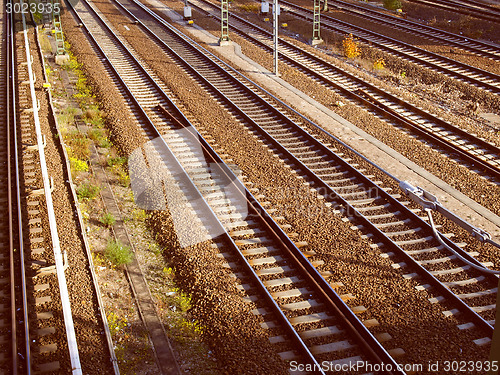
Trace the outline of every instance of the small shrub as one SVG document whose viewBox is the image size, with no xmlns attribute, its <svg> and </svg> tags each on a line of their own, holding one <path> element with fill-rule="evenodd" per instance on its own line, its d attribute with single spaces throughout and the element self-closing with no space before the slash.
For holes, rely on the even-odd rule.
<svg viewBox="0 0 500 375">
<path fill-rule="evenodd" d="M 115 240 L 110 240 L 107 245 L 104 254 L 105 256 L 114 266 L 119 267 L 128 264 L 132 261 L 133 257 L 132 253 L 128 247 L 121 244 Z"/>
<path fill-rule="evenodd" d="M 88 160 L 90 156 L 90 151 L 89 147 L 90 141 L 86 136 L 78 131 L 74 130 L 65 135 L 65 140 L 67 145 L 70 149 L 69 153 L 71 157 L 74 157 L 81 160 Z"/>
<path fill-rule="evenodd" d="M 100 187 L 92 184 L 88 182 L 84 183 L 82 183 L 77 189 L 77 195 L 80 200 L 91 200 L 95 198 L 96 198 L 100 191 Z"/>
<path fill-rule="evenodd" d="M 254 13 L 258 13 L 260 10 L 260 4 L 239 4 L 237 5 L 241 10 Z"/>
<path fill-rule="evenodd" d="M 170 277 L 173 277 L 174 273 L 175 275 L 175 270 L 171 267 L 164 267 L 162 271 L 163 271 L 164 274 Z"/>
<path fill-rule="evenodd" d="M 190 335 L 197 334 L 199 335 L 203 333 L 203 327 L 196 321 L 191 321 L 186 319 L 182 319 L 180 322 L 180 329 L 183 333 L 184 336 L 188 336 Z"/>
<path fill-rule="evenodd" d="M 152 244 L 148 244 L 148 248 L 152 253 L 156 255 L 160 255 L 162 253 L 162 249 L 155 243 L 150 243 Z"/>
<path fill-rule="evenodd" d="M 71 157 L 69 158 L 70 162 L 70 165 L 72 172 L 87 172 L 89 168 L 87 162 L 83 161 L 73 157 Z"/>
<path fill-rule="evenodd" d="M 129 324 L 126 318 L 120 317 L 114 313 L 112 312 L 110 313 L 109 313 L 107 317 L 108 323 L 109 328 L 112 333 L 122 330 L 128 327 Z"/>
<path fill-rule="evenodd" d="M 373 67 L 376 70 L 381 70 L 385 68 L 386 67 L 384 59 L 380 58 L 374 62 Z"/>
<path fill-rule="evenodd" d="M 91 254 L 92 256 L 94 267 L 104 267 L 105 264 L 104 259 L 99 253 L 92 252 L 94 253 Z"/>
<path fill-rule="evenodd" d="M 111 147 L 111 143 L 102 130 L 98 128 L 94 128 L 90 130 L 89 129 L 88 134 L 89 138 L 98 146 L 100 147 L 107 148 Z"/>
<path fill-rule="evenodd" d="M 63 64 L 62 68 L 68 71 L 74 71 L 80 68 L 81 66 L 74 57 L 70 54 L 70 59 L 66 62 Z M 67 48 L 66 50 L 68 50 Z"/>
<path fill-rule="evenodd" d="M 85 109 L 82 116 L 83 120 L 93 125 L 98 127 L 102 127 L 104 123 L 104 112 L 103 112 L 95 105 L 90 105 L 89 108 Z"/>
<path fill-rule="evenodd" d="M 79 99 L 83 99 L 87 98 L 92 97 L 91 91 L 89 86 L 87 84 L 87 80 L 83 75 L 80 75 L 75 85 L 78 92 L 79 93 L 73 94 L 74 98 Z"/>
<path fill-rule="evenodd" d="M 350 34 L 344 38 L 342 42 L 342 43 L 344 54 L 347 58 L 353 59 L 360 56 L 361 52 L 358 39 L 356 38 L 351 34 Z"/>
<path fill-rule="evenodd" d="M 111 141 L 106 137 L 103 137 L 99 143 L 98 142 L 99 147 L 106 148 L 110 148 L 112 145 Z"/>
<path fill-rule="evenodd" d="M 112 166 L 118 165 L 122 166 L 123 165 L 127 162 L 127 158 L 125 157 L 112 157 L 107 159 L 107 163 L 109 167 L 114 167 Z"/>
<path fill-rule="evenodd" d="M 386 9 L 394 10 L 403 8 L 400 0 L 384 0 L 384 2 L 383 4 Z"/>
<path fill-rule="evenodd" d="M 41 23 L 42 25 L 43 15 L 37 10 L 36 12 L 32 13 L 32 16 L 36 24 L 40 25 Z"/>
<path fill-rule="evenodd" d="M 77 109 L 72 107 L 67 107 L 61 113 L 57 115 L 57 119 L 59 123 L 62 127 L 68 127 L 66 126 L 71 125 L 74 123 L 76 112 L 77 114 Z"/>
<path fill-rule="evenodd" d="M 113 215 L 109 213 L 105 213 L 107 214 L 103 214 L 99 220 L 104 226 L 108 227 L 108 228 L 113 226 L 116 222 L 116 221 Z"/>
<path fill-rule="evenodd" d="M 89 209 L 88 205 L 87 204 L 86 205 L 87 201 L 81 201 L 80 203 L 79 201 L 80 210 L 82 217 L 84 220 L 88 220 L 90 218 Z"/>
<path fill-rule="evenodd" d="M 122 165 L 116 164 L 111 167 L 111 171 L 116 174 L 119 183 L 124 187 L 129 187 L 130 185 L 130 178 L 124 169 Z"/>
<path fill-rule="evenodd" d="M 101 113 L 100 111 L 96 105 L 92 105 L 84 111 L 83 110 L 82 118 L 87 121 L 89 122 L 98 118 L 101 117 Z"/>
<path fill-rule="evenodd" d="M 98 144 L 100 140 L 104 137 L 105 137 L 104 133 L 101 129 L 95 128 L 91 128 L 93 129 L 88 130 L 87 134 L 89 138 L 97 144 Z"/>
<path fill-rule="evenodd" d="M 48 53 L 48 52 L 52 52 L 52 47 L 50 42 L 48 38 L 44 33 L 40 33 L 39 36 L 40 44 L 43 52 Z"/>
<path fill-rule="evenodd" d="M 177 301 L 182 312 L 187 312 L 191 307 L 191 296 L 183 292 L 179 292 L 181 293 L 177 294 Z"/>
<path fill-rule="evenodd" d="M 136 221 L 145 221 L 148 216 L 146 211 L 141 209 L 137 209 L 133 211 L 133 219 Z"/>
<path fill-rule="evenodd" d="M 120 172 L 118 175 L 118 180 L 120 184 L 124 187 L 129 187 L 130 185 L 130 178 L 126 172 L 124 171 L 120 171 Z"/>
</svg>

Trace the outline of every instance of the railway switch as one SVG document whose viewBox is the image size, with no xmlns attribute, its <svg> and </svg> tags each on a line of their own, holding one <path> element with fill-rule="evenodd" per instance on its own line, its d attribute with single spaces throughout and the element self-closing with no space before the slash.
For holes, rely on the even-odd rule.
<svg viewBox="0 0 500 375">
<path fill-rule="evenodd" d="M 422 206 L 424 209 L 428 209 L 436 211 L 440 213 L 466 230 L 476 239 L 481 242 L 487 242 L 499 248 L 500 248 L 500 244 L 493 241 L 491 235 L 485 231 L 472 225 L 447 209 L 439 202 L 438 198 L 420 187 L 415 187 L 406 181 L 401 181 L 399 185 L 403 192 L 416 203 Z"/>
</svg>

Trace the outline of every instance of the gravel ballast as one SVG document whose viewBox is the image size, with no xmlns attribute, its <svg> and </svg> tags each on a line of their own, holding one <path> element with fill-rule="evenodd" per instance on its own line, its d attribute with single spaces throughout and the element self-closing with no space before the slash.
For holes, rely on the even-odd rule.
<svg viewBox="0 0 500 375">
<path fill-rule="evenodd" d="M 335 271 L 336 278 L 343 282 L 349 292 L 357 296 L 356 304 L 362 304 L 369 308 L 367 313 L 381 321 L 381 329 L 390 332 L 396 340 L 389 345 L 397 344 L 407 350 L 407 355 L 401 360 L 416 363 L 423 358 L 439 360 L 487 358 L 487 347 L 478 348 L 470 344 L 474 333 L 458 330 L 455 325 L 460 322 L 459 317 L 444 318 L 441 307 L 425 301 L 429 296 L 414 290 L 415 282 L 402 279 L 401 272 L 391 268 L 388 261 L 378 256 L 366 240 L 362 240 L 357 233 L 350 230 L 348 225 L 330 213 L 308 217 L 294 209 L 283 210 L 301 240 L 307 240 L 314 249 L 324 257 L 328 268 Z M 283 197 L 283 191 L 287 188 L 294 192 L 294 197 L 303 197 L 298 204 L 302 209 L 318 212 L 317 200 L 308 193 L 308 189 L 278 162 L 224 110 L 204 93 L 182 70 L 157 58 L 162 54 L 148 39 L 131 29 L 123 32 L 129 43 L 140 51 L 142 57 L 165 82 L 189 112 L 190 116 L 198 120 L 220 146 L 235 162 L 276 207 L 282 207 L 291 200 Z M 125 22 L 121 16 L 110 17 L 110 21 L 117 27 L 121 22 Z M 110 13 L 110 9 L 101 4 L 102 9 Z M 442 341 L 443 334 L 448 338 Z"/>
</svg>

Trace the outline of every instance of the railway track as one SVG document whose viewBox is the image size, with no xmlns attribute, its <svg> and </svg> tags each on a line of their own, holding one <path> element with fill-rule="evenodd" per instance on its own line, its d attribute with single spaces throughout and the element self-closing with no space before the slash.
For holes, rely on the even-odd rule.
<svg viewBox="0 0 500 375">
<path fill-rule="evenodd" d="M 280 38 L 280 59 L 289 65 L 296 68 L 316 81 L 341 95 L 348 100 L 367 109 L 378 116 L 382 116 L 401 128 L 408 129 L 414 134 L 448 153 L 449 157 L 456 158 L 461 164 L 468 165 L 470 169 L 478 171 L 482 175 L 500 182 L 500 149 L 496 146 L 465 131 L 417 107 L 405 102 L 396 96 L 345 71 L 324 60 L 318 55 L 306 51 L 300 47 Z M 236 15 L 232 15 L 230 23 L 234 32 L 269 53 L 273 54 L 272 34 L 267 31 Z M 199 0 L 190 4 L 202 12 L 207 13 L 217 19 L 221 19 L 209 9 L 196 4 L 200 3 L 213 9 L 214 5 L 206 0 Z"/>
<path fill-rule="evenodd" d="M 167 53 L 186 57 L 179 61 L 204 83 L 211 85 L 211 91 L 217 93 L 218 100 L 225 100 L 230 108 L 237 111 L 235 115 L 243 117 L 248 121 L 248 128 L 266 139 L 266 143 L 271 143 L 293 169 L 302 166 L 301 173 L 304 177 L 313 178 L 318 188 L 328 196 L 344 200 L 343 204 L 347 215 L 361 218 L 375 213 L 373 222 L 367 217 L 363 227 L 387 239 L 387 244 L 393 251 L 387 251 L 402 256 L 435 283 L 433 286 L 467 310 L 471 310 L 471 317 L 491 335 L 491 322 L 484 319 L 465 305 L 462 299 L 457 299 L 456 294 L 467 295 L 467 289 L 462 289 L 461 293 L 451 293 L 449 287 L 461 287 L 472 279 L 468 272 L 470 266 L 453 267 L 457 265 L 449 254 L 441 253 L 442 249 L 428 233 L 429 225 L 396 199 L 375 183 L 368 183 L 366 176 L 357 174 L 361 180 L 357 181 L 346 171 L 341 169 L 349 166 L 344 160 L 322 145 L 296 124 L 250 89 L 239 82 L 220 67 L 220 61 L 201 66 L 203 53 L 198 52 L 194 57 L 193 40 L 189 46 L 185 34 L 172 41 L 172 27 L 151 12 L 145 11 L 164 26 L 160 28 L 156 22 L 142 21 L 152 28 L 147 34 L 162 41 L 161 45 Z M 490 297 L 494 299 L 495 277 L 485 277 L 490 279 L 483 287 L 488 293 L 482 308 L 488 316 L 491 311 Z M 440 284 L 435 276 L 443 275 L 447 276 L 451 273 L 462 279 L 458 284 Z M 477 263 L 470 255 L 461 250 L 459 246 L 454 245 L 455 249 L 469 259 Z M 141 10 L 133 21 L 146 20 Z M 420 251 L 408 254 L 403 248 L 415 249 L 416 244 Z M 409 234 L 418 238 L 398 240 L 401 235 L 405 237 Z M 135 9 L 127 5 L 129 14 L 133 14 Z M 449 271 L 435 270 L 445 265 Z M 436 258 L 441 260 L 428 262 L 426 258 Z M 350 207 L 350 201 L 359 201 Z M 376 225 L 380 219 L 384 225 Z M 189 54 L 181 49 L 190 49 Z M 428 267 L 427 271 L 419 262 Z M 306 145 L 309 141 L 316 145 Z M 401 226 L 406 230 L 398 230 Z M 386 199 L 390 202 L 380 202 Z M 471 303 L 477 304 L 477 299 Z"/>
<path fill-rule="evenodd" d="M 439 42 L 441 45 L 444 41 L 447 45 L 471 52 L 477 55 L 497 61 L 500 61 L 500 45 L 476 39 L 473 39 L 439 29 L 420 23 L 381 12 L 366 6 L 362 6 L 337 0 L 329 4 L 330 7 L 366 20 L 412 34 L 422 38 Z"/>
<path fill-rule="evenodd" d="M 420 4 L 439 8 L 444 10 L 466 15 L 489 21 L 489 22 L 500 23 L 500 9 L 496 7 L 477 1 L 466 1 L 452 0 L 448 1 L 438 0 L 434 1 L 422 0 L 409 0 L 409 1 Z"/>
<path fill-rule="evenodd" d="M 186 241 L 193 241 L 193 218 L 185 207 L 191 202 L 197 202 L 194 215 L 201 215 L 201 220 L 207 231 L 217 237 L 216 245 L 232 251 L 229 257 L 237 257 L 240 264 L 235 276 L 246 281 L 241 287 L 252 292 L 248 298 L 264 304 L 256 312 L 271 320 L 265 323 L 269 329 L 277 329 L 276 321 L 283 335 L 272 338 L 276 344 L 290 349 L 281 353 L 282 358 L 286 360 L 298 359 L 317 366 L 315 373 L 322 373 L 318 358 L 340 364 L 363 359 L 397 366 L 391 357 L 304 256 L 246 188 L 226 191 L 237 178 L 196 131 L 190 127 L 190 123 L 170 100 L 153 74 L 144 69 L 123 41 L 119 40 L 106 21 L 87 3 L 81 2 L 75 6 L 75 13 L 79 22 L 84 26 L 94 43 L 109 63 L 109 70 L 127 91 L 136 113 L 141 116 L 141 128 L 144 138 L 149 141 L 139 150 L 133 153 L 129 162 L 132 174 L 144 175 L 146 161 L 153 174 L 163 176 L 170 186 L 177 184 L 183 187 L 184 194 L 176 201 L 169 199 L 169 208 L 175 212 L 176 208 L 183 214 L 178 217 L 188 217 L 189 237 Z M 144 190 L 143 200 L 150 203 L 163 199 L 153 184 Z M 179 239 L 183 243 L 182 228 L 177 228 Z M 207 240 L 206 234 L 202 234 L 197 240 Z M 397 369 L 389 373 L 403 374 Z"/>
<path fill-rule="evenodd" d="M 60 293 L 64 275 L 55 274 L 54 253 L 58 246 L 58 241 L 50 195 L 51 189 L 45 162 L 44 141 L 40 128 L 40 121 L 38 116 L 39 104 L 35 87 L 42 84 L 36 82 L 33 65 L 35 58 L 31 53 L 30 38 L 27 22 L 24 15 L 11 12 L 6 18 L 5 26 L 10 33 L 8 40 L 8 55 L 3 57 L 2 69 L 6 64 L 8 79 L 7 101 L 8 120 L 4 124 L 8 125 L 10 134 L 4 138 L 6 146 L 2 151 L 11 152 L 10 177 L 4 185 L 15 187 L 9 204 L 12 212 L 5 206 L 6 217 L 12 224 L 12 228 L 6 230 L 7 234 L 15 229 L 15 233 L 11 233 L 10 247 L 16 257 L 9 262 L 15 266 L 14 277 L 10 284 L 12 290 L 15 290 L 15 304 L 16 314 L 13 320 L 12 337 L 12 355 L 6 356 L 9 360 L 7 373 L 43 373 L 59 371 L 70 371 L 74 374 L 81 374 L 71 313 L 66 308 L 68 304 L 68 296 Z M 62 314 L 64 318 L 56 318 L 56 314 Z"/>
<path fill-rule="evenodd" d="M 459 81 L 467 83 L 492 93 L 500 93 L 500 77 L 496 74 L 450 59 L 383 35 L 377 33 L 336 19 L 327 15 L 323 14 L 321 20 L 321 27 L 332 32 L 343 34 L 352 34 L 364 43 L 370 44 L 392 55 L 440 73 L 446 76 Z M 283 0 L 280 4 L 282 10 L 295 17 L 311 23 L 313 19 L 313 11 Z"/>
<path fill-rule="evenodd" d="M 309 182 L 324 199 L 357 225 L 352 228 L 362 230 L 394 263 L 393 268 L 405 269 L 404 277 L 420 280 L 422 290 L 430 290 L 437 296 L 431 301 L 444 304 L 444 315 L 464 314 L 470 321 L 459 328 L 473 329 L 476 344 L 481 345 L 490 341 L 494 322 L 496 277 L 481 274 L 470 266 L 463 263 L 437 242 L 428 223 L 409 208 L 399 194 L 391 194 L 384 188 L 364 174 L 333 146 L 325 146 L 303 128 L 310 125 L 312 129 L 321 130 L 302 116 L 300 122 L 290 120 L 300 115 L 268 95 L 264 90 L 244 79 L 236 72 L 139 3 L 130 1 L 120 1 L 121 8 L 175 61 L 179 64 L 218 101 L 271 149 L 290 167 Z M 443 234 L 444 240 L 458 253 L 476 265 L 481 265 L 473 256 L 462 249 L 467 244 L 455 244 Z M 341 147 L 349 149 L 347 145 L 335 140 Z M 354 151 L 350 150 L 358 157 L 364 158 Z"/>
<path fill-rule="evenodd" d="M 19 260 L 14 252 L 14 247 L 18 246 L 17 238 L 15 237 L 17 217 L 17 202 L 16 184 L 14 185 L 12 180 L 14 168 L 11 164 L 11 160 L 17 163 L 17 158 L 12 158 L 11 153 L 13 134 L 15 127 L 12 109 L 12 101 L 16 99 L 13 90 L 15 86 L 15 78 L 12 73 L 15 69 L 14 60 L 12 56 L 14 49 L 14 39 L 11 25 L 12 17 L 6 13 L 5 2 L 1 1 L 2 11 L 0 15 L 2 28 L 2 37 L 0 55 L 0 72 L 2 87 L 0 94 L 0 100 L 1 130 L 2 134 L 1 139 L 0 166 L 1 172 L 0 179 L 4 187 L 2 196 L 0 200 L 0 209 L 4 212 L 0 224 L 1 231 L 0 256 L 0 372 L 17 374 L 21 365 L 18 362 L 18 353 L 25 354 L 22 343 L 18 338 L 22 338 L 22 330 L 26 325 L 17 326 L 17 299 L 25 288 L 16 292 L 16 286 L 19 276 L 16 271 Z"/>
</svg>

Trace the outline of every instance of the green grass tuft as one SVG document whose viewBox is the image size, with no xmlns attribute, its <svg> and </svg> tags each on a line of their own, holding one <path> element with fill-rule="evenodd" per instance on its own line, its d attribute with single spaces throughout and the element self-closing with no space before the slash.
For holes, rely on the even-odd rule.
<svg viewBox="0 0 500 375">
<path fill-rule="evenodd" d="M 77 193 L 78 199 L 83 200 L 91 200 L 95 198 L 96 198 L 100 191 L 100 187 L 92 184 L 88 182 L 81 184 L 77 189 Z"/>
<path fill-rule="evenodd" d="M 127 162 L 127 158 L 125 157 L 112 157 L 107 160 L 108 167 L 112 167 L 116 165 L 123 165 Z"/>
<path fill-rule="evenodd" d="M 104 226 L 108 227 L 108 228 L 113 226 L 116 222 L 116 221 L 113 215 L 109 213 L 105 213 L 107 214 L 103 214 L 99 220 Z"/>
<path fill-rule="evenodd" d="M 105 256 L 114 266 L 119 267 L 131 263 L 132 259 L 133 259 L 133 255 L 129 247 L 125 246 L 121 244 L 115 240 L 110 240 L 107 245 L 104 254 Z"/>
</svg>

